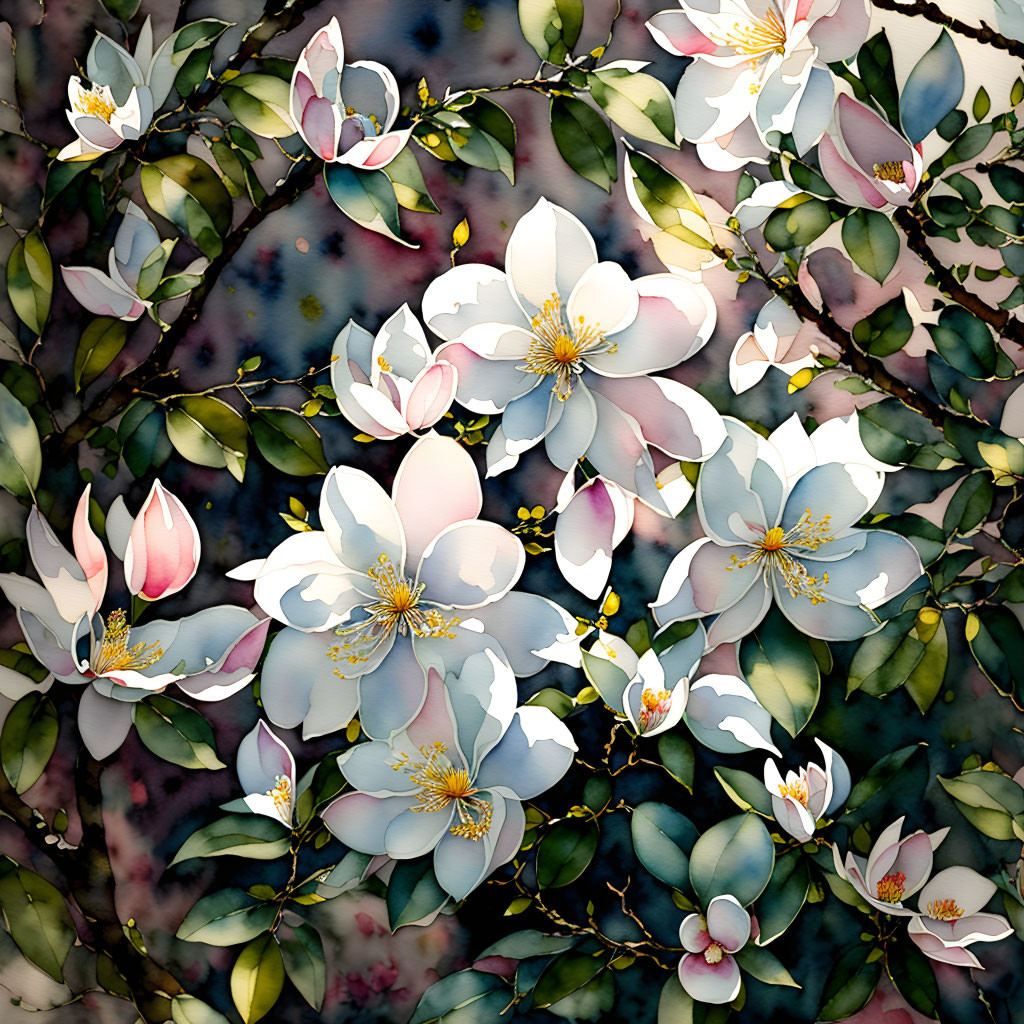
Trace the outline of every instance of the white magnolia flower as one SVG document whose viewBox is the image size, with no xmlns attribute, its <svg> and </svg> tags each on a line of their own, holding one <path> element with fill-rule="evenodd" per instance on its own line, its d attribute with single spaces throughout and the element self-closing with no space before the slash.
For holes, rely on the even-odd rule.
<svg viewBox="0 0 1024 1024">
<path fill-rule="evenodd" d="M 480 483 L 469 452 L 455 441 L 432 432 L 417 441 L 400 465 L 390 497 L 365 471 L 335 466 L 324 481 L 320 505 L 321 529 L 291 535 L 264 559 L 249 562 L 228 574 L 234 578 L 255 580 L 255 602 L 286 625 L 270 645 L 261 676 L 261 698 L 271 722 L 289 729 L 304 721 L 307 738 L 343 728 L 358 711 L 363 729 L 373 738 L 386 739 L 409 725 L 426 697 L 428 669 L 449 672 L 483 646 L 502 651 L 517 675 L 532 675 L 553 659 L 579 665 L 579 643 L 575 618 L 544 597 L 511 591 L 523 571 L 526 556 L 521 541 L 502 526 L 477 519 L 483 505 Z"/>
<path fill-rule="evenodd" d="M 941 843 L 950 829 L 944 828 L 930 834 L 919 831 L 900 839 L 904 818 L 902 817 L 889 826 L 879 835 L 866 859 L 847 851 L 844 863 L 837 846 L 833 844 L 833 858 L 837 874 L 849 882 L 859 894 L 874 908 L 890 915 L 913 917 L 915 912 L 904 904 L 908 898 L 922 888 L 931 872 L 934 851 Z"/>
<path fill-rule="evenodd" d="M 713 330 L 717 313 L 708 289 L 668 273 L 632 280 L 617 263 L 599 261 L 592 235 L 575 216 L 542 198 L 513 228 L 506 251 L 506 272 L 481 264 L 461 264 L 431 283 L 423 298 L 423 316 L 429 327 L 447 341 L 436 354 L 458 368 L 457 400 L 473 412 L 504 415 L 487 446 L 488 477 L 514 467 L 522 454 L 543 441 L 550 462 L 567 473 L 584 454 L 598 473 L 665 514 L 668 510 L 658 491 L 649 446 L 657 447 L 678 459 L 701 462 L 716 450 L 725 435 L 720 416 L 703 397 L 676 381 L 647 374 L 676 365 L 703 347 Z"/>
<path fill-rule="evenodd" d="M 332 352 L 331 379 L 342 414 L 363 433 L 382 440 L 390 440 L 408 433 L 415 433 L 433 426 L 446 412 L 454 399 L 457 377 L 456 367 L 444 361 L 437 361 L 426 340 L 422 327 L 407 305 L 403 305 L 381 328 L 375 337 L 351 320 L 336 337 Z"/>
<path fill-rule="evenodd" d="M 88 518 L 90 487 L 86 487 L 78 504 L 72 531 L 74 555 L 65 548 L 35 507 L 28 516 L 27 535 L 30 558 L 42 584 L 14 574 L 0 574 L 0 589 L 14 606 L 29 649 L 57 680 L 71 684 L 91 684 L 79 702 L 78 723 L 83 740 L 95 757 L 105 757 L 120 746 L 131 726 L 131 704 L 174 683 L 197 700 L 221 700 L 250 683 L 265 641 L 270 619 L 259 619 L 245 608 L 223 605 L 204 609 L 178 620 L 152 620 L 134 627 L 122 609 L 114 609 L 104 618 L 98 613 L 107 593 L 108 557 Z M 107 534 L 113 548 L 125 561 L 125 575 L 130 592 L 154 601 L 179 591 L 193 577 L 200 550 L 195 526 L 180 502 L 156 481 L 139 515 L 133 519 L 121 503 L 114 503 L 107 517 Z"/>
<path fill-rule="evenodd" d="M 271 817 L 291 828 L 295 805 L 295 762 L 290 750 L 261 719 L 254 729 L 243 738 L 238 748 L 236 767 L 240 782 L 246 794 L 243 800 L 251 811 Z"/>
<path fill-rule="evenodd" d="M 710 646 L 738 640 L 757 627 L 774 601 L 797 628 L 807 635 L 830 641 L 862 638 L 881 624 L 872 611 L 906 589 L 923 572 L 918 552 L 906 538 L 888 531 L 853 527 L 876 502 L 883 484 L 883 473 L 865 463 L 844 462 L 844 450 L 818 451 L 794 415 L 767 439 L 737 420 L 727 419 L 728 441 L 702 468 L 696 488 L 697 511 L 706 536 L 685 547 L 670 565 L 652 609 L 659 625 L 714 614 L 708 633 Z"/>
<path fill-rule="evenodd" d="M 332 18 L 329 23 L 317 31 L 301 52 L 294 68 L 290 93 L 291 116 L 303 140 L 314 154 L 328 163 L 346 164 L 364 170 L 379 169 L 387 165 L 405 145 L 412 130 L 390 131 L 399 110 L 399 94 L 396 79 L 388 68 L 374 61 L 359 61 L 350 65 L 344 64 L 344 44 L 337 18 Z"/>
<path fill-rule="evenodd" d="M 779 825 L 795 838 L 803 842 L 810 840 L 820 818 L 830 815 L 844 803 L 850 791 L 851 782 L 849 770 L 841 756 L 820 740 L 815 738 L 824 758 L 824 767 L 813 764 L 801 766 L 797 772 L 789 770 L 783 778 L 776 763 L 770 759 L 766 760 L 764 771 L 764 784 L 772 799 L 773 813 Z"/>
<path fill-rule="evenodd" d="M 761 380 L 770 367 L 776 368 L 791 376 L 802 368 L 815 366 L 817 352 L 805 346 L 802 352 L 795 343 L 803 323 L 800 318 L 781 297 L 773 296 L 759 311 L 752 330 L 739 337 L 729 359 L 729 378 L 733 391 L 737 394 L 747 391 Z"/>
<path fill-rule="evenodd" d="M 520 849 L 526 825 L 522 802 L 537 797 L 563 777 L 577 748 L 568 729 L 549 709 L 536 706 L 517 707 L 517 687 L 512 669 L 493 649 L 483 648 L 466 659 L 459 671 L 429 671 L 426 699 L 409 725 L 390 740 L 354 745 L 337 758 L 340 771 L 352 788 L 330 804 L 323 813 L 324 822 L 340 840 L 356 851 L 399 859 L 415 858 L 433 851 L 433 869 L 439 885 L 456 900 L 463 899 L 499 866 L 509 861 Z"/>
<path fill-rule="evenodd" d="M 995 884 L 972 869 L 960 865 L 939 871 L 922 889 L 918 898 L 919 913 L 908 923 L 908 935 L 930 959 L 958 966 L 981 968 L 978 958 L 965 947 L 974 943 L 998 941 L 1014 933 L 1007 919 L 997 914 L 979 912 L 997 891 Z"/>
<path fill-rule="evenodd" d="M 833 78 L 825 65 L 854 56 L 867 36 L 869 18 L 867 0 L 679 0 L 682 9 L 658 12 L 646 25 L 658 43 L 671 53 L 694 58 L 683 74 L 676 93 L 676 123 L 678 136 L 696 144 L 700 159 L 712 169 L 725 170 L 739 168 L 752 160 L 763 162 L 769 149 L 778 147 L 771 133 L 792 133 L 801 155 L 818 141 L 830 118 L 834 92 Z"/>
</svg>

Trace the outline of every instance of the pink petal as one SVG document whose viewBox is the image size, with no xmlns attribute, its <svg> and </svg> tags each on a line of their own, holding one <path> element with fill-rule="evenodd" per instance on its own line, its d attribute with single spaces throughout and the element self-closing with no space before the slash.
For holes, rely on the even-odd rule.
<svg viewBox="0 0 1024 1024">
<path fill-rule="evenodd" d="M 818 149 L 819 163 L 823 177 L 842 200 L 854 206 L 879 209 L 885 206 L 887 201 L 861 172 L 855 169 L 842 158 L 830 136 L 826 134 L 821 139 Z"/>
<path fill-rule="evenodd" d="M 72 532 L 74 553 L 85 574 L 87 582 L 94 597 L 94 614 L 99 608 L 106 590 L 108 576 L 108 562 L 106 553 L 102 543 L 91 527 L 88 518 L 91 484 L 87 484 L 78 504 L 74 518 Z"/>
<path fill-rule="evenodd" d="M 596 600 L 607 582 L 612 564 L 611 552 L 628 530 L 625 520 L 633 521 L 633 502 L 618 487 L 596 477 L 578 490 L 556 521 L 554 544 L 557 564 L 565 579 L 587 597 Z"/>
<path fill-rule="evenodd" d="M 717 48 L 716 44 L 698 31 L 683 11 L 670 11 L 656 13 L 646 24 L 656 42 L 666 50 L 679 56 L 690 56 L 702 53 L 713 53 Z"/>
<path fill-rule="evenodd" d="M 362 169 L 378 169 L 390 163 L 404 147 L 411 133 L 411 129 L 386 133 L 376 138 L 365 139 L 356 143 L 344 153 L 343 162 Z"/>
<path fill-rule="evenodd" d="M 125 556 L 125 574 L 130 592 L 151 601 L 177 593 L 194 577 L 198 564 L 200 549 L 199 535 L 194 522 L 180 501 L 163 487 L 157 479 L 133 524 Z"/>
<path fill-rule="evenodd" d="M 695 1001 L 713 1004 L 725 1004 L 730 1002 L 738 995 L 741 985 L 740 971 L 733 956 L 725 955 L 718 964 L 709 964 L 702 954 L 687 953 L 681 960 L 678 969 L 680 981 L 684 989 Z"/>
<path fill-rule="evenodd" d="M 300 121 L 300 129 L 310 149 L 326 161 L 332 161 L 337 157 L 338 117 L 337 112 L 332 102 L 324 98 L 314 97 L 307 103 L 303 109 Z"/>
<path fill-rule="evenodd" d="M 707 930 L 706 923 L 701 915 L 693 913 L 685 918 L 680 927 L 680 942 L 687 951 L 693 953 L 702 953 L 711 944 L 712 940 Z"/>
<path fill-rule="evenodd" d="M 453 400 L 457 383 L 457 370 L 451 363 L 441 362 L 427 368 L 415 381 L 409 396 L 405 413 L 405 418 L 410 430 L 416 431 L 430 427 L 447 411 Z"/>
</svg>

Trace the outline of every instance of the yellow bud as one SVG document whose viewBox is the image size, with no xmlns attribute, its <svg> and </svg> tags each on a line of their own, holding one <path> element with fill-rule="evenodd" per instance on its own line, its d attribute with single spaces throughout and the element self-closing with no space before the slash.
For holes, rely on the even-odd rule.
<svg viewBox="0 0 1024 1024">
<path fill-rule="evenodd" d="M 431 133 L 427 135 L 425 140 L 428 146 L 432 148 L 436 148 L 440 145 L 441 141 L 440 137 L 435 133 Z"/>
<path fill-rule="evenodd" d="M 320 411 L 323 406 L 323 400 L 319 398 L 315 398 L 307 401 L 301 408 L 302 414 L 308 418 L 316 416 Z"/>
<path fill-rule="evenodd" d="M 535 519 L 543 519 L 545 512 L 544 506 L 540 505 L 535 505 L 530 511 L 530 515 Z"/>
<path fill-rule="evenodd" d="M 815 374 L 812 368 L 806 366 L 793 375 L 790 379 L 787 387 L 788 393 L 791 394 L 807 386 L 814 378 Z"/>
<path fill-rule="evenodd" d="M 360 433 L 355 435 L 353 439 L 358 442 L 363 443 L 368 443 L 377 439 L 372 436 L 364 433 Z"/>
<path fill-rule="evenodd" d="M 601 611 L 603 615 L 613 616 L 619 611 L 621 604 L 619 595 L 614 591 L 610 591 L 602 604 Z"/>
<path fill-rule="evenodd" d="M 589 685 L 582 688 L 576 697 L 577 704 L 589 704 L 599 699 L 600 695 L 596 689 Z"/>
<path fill-rule="evenodd" d="M 504 916 L 511 916 L 519 914 L 526 910 L 532 904 L 532 898 L 527 896 L 520 896 L 512 901 L 504 913 Z"/>
<path fill-rule="evenodd" d="M 519 520 L 525 521 L 530 519 L 530 514 L 529 510 L 524 507 L 520 507 L 517 511 L 517 516 Z"/>
<path fill-rule="evenodd" d="M 968 614 L 965 626 L 965 635 L 968 642 L 973 641 L 977 636 L 980 630 L 980 620 L 974 612 Z"/>
<path fill-rule="evenodd" d="M 935 608 L 927 607 L 920 610 L 917 617 L 918 621 L 926 625 L 933 625 L 937 623 L 941 617 L 940 611 Z"/>
<path fill-rule="evenodd" d="M 452 235 L 452 240 L 453 244 L 456 248 L 460 248 L 467 244 L 470 237 L 470 229 L 468 219 L 463 218 L 454 229 Z"/>
<path fill-rule="evenodd" d="M 353 718 L 348 724 L 346 728 L 346 738 L 348 742 L 352 743 L 356 741 L 360 735 L 361 727 L 358 718 Z"/>
<path fill-rule="evenodd" d="M 289 508 L 292 514 L 298 518 L 303 519 L 307 516 L 307 511 L 303 503 L 294 497 L 289 497 Z"/>
</svg>

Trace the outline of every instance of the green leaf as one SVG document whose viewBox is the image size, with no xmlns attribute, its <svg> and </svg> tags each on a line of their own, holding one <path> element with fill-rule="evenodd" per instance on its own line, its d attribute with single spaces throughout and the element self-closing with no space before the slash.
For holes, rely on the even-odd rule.
<svg viewBox="0 0 1024 1024">
<path fill-rule="evenodd" d="M 172 1024 L 230 1024 L 229 1020 L 217 1011 L 197 998 L 188 994 L 183 993 L 173 997 L 171 1002 Z"/>
<path fill-rule="evenodd" d="M 559 955 L 544 969 L 533 990 L 533 1006 L 540 1008 L 550 1006 L 586 985 L 607 965 L 608 955 L 595 956 L 587 953 L 570 951 Z"/>
<path fill-rule="evenodd" d="M 273 1008 L 282 992 L 285 974 L 281 951 L 273 934 L 265 934 L 253 939 L 239 955 L 230 974 L 230 988 L 233 1001 L 245 1024 L 252 1024 L 261 1019 Z"/>
<path fill-rule="evenodd" d="M 768 950 L 758 945 L 748 944 L 734 955 L 741 969 L 763 983 L 771 985 L 801 988 L 778 958 Z"/>
<path fill-rule="evenodd" d="M 383 169 L 392 183 L 398 204 L 404 208 L 414 211 L 436 214 L 441 212 L 430 195 L 418 163 L 411 149 L 407 145 Z"/>
<path fill-rule="evenodd" d="M 103 5 L 110 14 L 120 21 L 125 22 L 130 21 L 137 11 L 140 5 L 140 0 L 103 0 Z"/>
<path fill-rule="evenodd" d="M 841 235 L 844 247 L 858 267 L 881 284 L 894 267 L 900 248 L 899 236 L 888 217 L 876 211 L 859 209 L 848 215 L 843 222 Z"/>
<path fill-rule="evenodd" d="M 195 464 L 215 468 L 226 468 L 239 482 L 243 479 L 248 451 L 248 425 L 234 408 L 217 398 L 205 395 L 192 395 L 177 400 L 167 411 L 166 428 L 171 442 L 181 455 Z"/>
<path fill-rule="evenodd" d="M 507 982 L 500 976 L 471 970 L 463 970 L 450 975 L 431 985 L 421 998 L 408 1024 L 432 1024 L 443 1021 L 449 1021 L 453 1024 L 472 1024 L 500 1020 L 500 1014 L 511 1001 L 511 990 Z M 464 1009 L 468 1012 L 460 1013 Z"/>
<path fill-rule="evenodd" d="M 938 777 L 939 784 L 956 803 L 959 809 L 980 832 L 994 839 L 1024 841 L 1024 788 L 1008 776 L 1000 772 L 980 768 L 967 771 L 953 778 Z"/>
<path fill-rule="evenodd" d="M 36 336 L 41 335 L 50 311 L 53 288 L 53 268 L 51 258 L 39 228 L 35 227 L 15 244 L 8 259 L 7 270 L 7 288 L 12 307 L 19 318 Z"/>
<path fill-rule="evenodd" d="M 155 403 L 147 399 L 135 399 L 124 412 L 117 429 L 117 435 L 122 457 L 133 475 L 140 478 L 147 474 L 151 468 L 159 467 L 167 460 L 173 449 L 165 428 L 166 414 Z"/>
<path fill-rule="evenodd" d="M 915 627 L 919 638 L 926 644 L 924 655 L 916 667 L 907 678 L 906 689 L 923 715 L 926 713 L 940 691 L 944 681 L 949 651 L 948 640 L 944 621 L 940 614 L 934 623 L 922 621 L 920 617 Z"/>
<path fill-rule="evenodd" d="M 295 134 L 296 130 L 289 111 L 289 83 L 273 75 L 254 73 L 246 73 L 233 78 L 223 87 L 222 96 L 237 121 L 253 134 L 266 138 L 284 138 Z"/>
<path fill-rule="evenodd" d="M 0 878 L 0 902 L 12 937 L 24 956 L 56 981 L 63 982 L 63 964 L 76 937 L 76 931 L 62 895 L 50 882 L 24 867 L 14 866 L 8 861 L 8 870 Z"/>
<path fill-rule="evenodd" d="M 33 497 L 35 489 L 38 484 L 42 467 L 42 455 L 38 430 L 28 410 L 4 385 L 0 383 L 0 486 L 19 497 Z"/>
<path fill-rule="evenodd" d="M 739 653 L 739 667 L 759 701 L 774 719 L 794 738 L 805 726 L 817 705 L 820 691 L 820 674 L 816 660 L 804 637 L 774 605 L 759 627 L 741 642 Z"/>
<path fill-rule="evenodd" d="M 144 195 L 151 208 L 196 242 L 205 255 L 212 259 L 220 255 L 222 248 L 222 238 L 230 230 L 232 215 L 231 197 L 216 171 L 204 161 L 189 154 L 178 154 L 142 166 L 140 180 Z"/>
<path fill-rule="evenodd" d="M 880 952 L 867 943 L 861 943 L 843 952 L 826 979 L 822 997 L 822 1004 L 816 1019 L 821 1023 L 842 1021 L 854 1014 L 867 1004 L 876 989 L 882 970 Z"/>
<path fill-rule="evenodd" d="M 323 453 L 323 447 L 321 435 L 304 416 L 288 408 L 253 407 L 250 427 L 257 447 L 270 464 L 281 471 L 294 476 L 304 476 L 327 473 L 329 467 Z"/>
<path fill-rule="evenodd" d="M 58 737 L 59 725 L 56 707 L 47 695 L 36 692 L 26 694 L 15 703 L 4 721 L 0 737 L 0 760 L 5 775 L 18 794 L 24 793 L 40 778 L 54 752 Z"/>
<path fill-rule="evenodd" d="M 891 783 L 913 755 L 924 749 L 925 744 L 913 744 L 889 753 L 876 762 L 861 781 L 854 786 L 846 802 L 846 815 L 858 810 Z"/>
<path fill-rule="evenodd" d="M 148 72 L 148 83 L 154 95 L 154 106 L 157 110 L 162 106 L 172 86 L 184 97 L 207 76 L 214 42 L 229 26 L 228 22 L 210 18 L 206 18 L 186 24 L 174 32 L 158 47 Z"/>
<path fill-rule="evenodd" d="M 689 874 L 689 861 L 688 854 L 697 838 L 698 833 L 691 821 L 679 812 L 665 804 L 648 800 L 636 807 L 631 816 L 631 836 L 635 852 L 642 865 L 655 877 L 676 889 L 686 889 Z"/>
<path fill-rule="evenodd" d="M 523 36 L 541 60 L 555 64 L 564 65 L 570 52 L 578 40 L 582 28 L 584 7 L 583 0 L 519 0 L 518 7 L 519 21 Z"/>
<path fill-rule="evenodd" d="M 638 139 L 655 144 L 675 147 L 675 123 L 672 97 L 665 85 L 659 80 L 648 74 L 623 67 L 597 68 L 587 75 L 591 96 L 615 124 Z"/>
<path fill-rule="evenodd" d="M 696 1002 L 682 988 L 677 971 L 672 971 L 662 989 L 658 1005 L 657 1024 L 726 1024 L 732 1014 L 729 1005 L 715 1005 Z"/>
<path fill-rule="evenodd" d="M 695 757 L 692 745 L 677 732 L 665 732 L 658 737 L 658 756 L 663 768 L 692 794 L 695 762 Z"/>
<path fill-rule="evenodd" d="M 753 810 L 765 817 L 773 817 L 771 797 L 762 781 L 745 771 L 719 766 L 714 769 L 715 774 L 729 798 L 744 811 Z"/>
<path fill-rule="evenodd" d="M 942 529 L 948 535 L 966 536 L 977 530 L 986 520 L 991 511 L 995 497 L 995 491 L 989 475 L 983 472 L 975 472 L 964 477 L 953 494 L 943 516 Z"/>
<path fill-rule="evenodd" d="M 915 145 L 923 140 L 956 106 L 963 94 L 964 82 L 963 65 L 955 44 L 944 27 L 934 45 L 920 58 L 912 70 L 901 91 L 900 106 L 902 125 L 909 141 Z"/>
<path fill-rule="evenodd" d="M 631 186 L 643 209 L 655 224 L 662 229 L 684 228 L 695 244 L 704 249 L 711 249 L 713 242 L 705 214 L 695 195 L 688 185 L 656 160 L 646 154 L 626 146 L 626 164 Z M 706 228 L 706 234 L 699 233 Z"/>
<path fill-rule="evenodd" d="M 765 946 L 783 934 L 797 917 L 805 902 L 811 885 L 810 873 L 805 858 L 800 850 L 792 850 L 777 857 L 771 879 L 754 906 L 760 930 L 757 940 L 758 945 Z"/>
<path fill-rule="evenodd" d="M 435 119 L 448 127 L 447 137 L 452 147 L 453 157 L 469 165 L 503 173 L 510 183 L 514 184 L 514 155 L 517 139 L 517 132 L 513 120 L 500 105 L 482 96 L 464 97 L 450 101 L 449 108 L 434 115 Z"/>
<path fill-rule="evenodd" d="M 965 626 L 965 632 L 971 652 L 979 666 L 1000 693 L 1007 695 L 1024 693 L 1024 632 L 1018 619 L 1005 607 L 981 608 L 969 614 Z"/>
<path fill-rule="evenodd" d="M 910 609 L 889 620 L 882 629 L 866 637 L 857 648 L 848 673 L 847 694 L 859 689 L 875 697 L 886 695 L 905 683 L 924 657 L 925 645 L 918 637 L 915 627 L 918 613 L 917 609 Z"/>
<path fill-rule="evenodd" d="M 538 844 L 536 868 L 538 887 L 543 888 L 556 888 L 568 885 L 582 875 L 590 863 L 596 851 L 598 840 L 598 827 L 595 822 L 576 819 L 566 819 L 556 823 L 544 836 Z"/>
<path fill-rule="evenodd" d="M 586 103 L 573 97 L 557 96 L 552 98 L 549 111 L 553 139 L 563 159 L 575 172 L 609 193 L 617 177 L 617 166 L 615 140 L 609 127 L 603 118 Z"/>
<path fill-rule="evenodd" d="M 907 311 L 902 293 L 874 311 L 867 317 L 854 325 L 852 332 L 855 341 L 860 348 L 869 354 L 881 358 L 895 353 L 903 348 L 913 332 L 914 322 Z"/>
<path fill-rule="evenodd" d="M 537 956 L 545 956 L 562 952 L 572 947 L 576 941 L 575 937 L 547 935 L 532 929 L 527 929 L 509 935 L 488 946 L 480 955 L 479 960 L 492 956 L 501 956 L 519 960 Z"/>
<path fill-rule="evenodd" d="M 750 812 L 723 820 L 714 825 L 698 839 L 690 854 L 690 878 L 693 889 L 705 908 L 715 896 L 731 893 L 744 907 L 757 898 L 768 883 L 772 873 L 774 858 L 774 848 L 770 835 L 759 817 Z"/>
<path fill-rule="evenodd" d="M 885 961 L 886 970 L 895 987 L 914 1009 L 932 1019 L 939 1019 L 939 992 L 930 959 L 911 941 L 901 936 L 887 945 Z"/>
<path fill-rule="evenodd" d="M 225 767 L 216 754 L 212 729 L 200 713 L 185 705 L 158 694 L 152 694 L 131 705 L 133 721 L 143 744 L 152 752 L 163 759 L 186 768 L 215 770 Z"/>
<path fill-rule="evenodd" d="M 239 888 L 229 888 L 208 895 L 199 900 L 187 914 L 176 932 L 176 938 L 219 946 L 227 946 L 249 941 L 267 930 L 276 918 L 278 909 L 277 904 L 259 902 Z"/>
<path fill-rule="evenodd" d="M 926 325 L 940 356 L 955 369 L 966 376 L 976 379 L 985 380 L 1006 374 L 1012 376 L 1014 371 L 1009 367 L 1005 372 L 999 359 L 1000 352 L 989 327 L 962 307 L 949 305 L 941 311 L 937 325 Z"/>
<path fill-rule="evenodd" d="M 80 338 L 75 355 L 73 371 L 76 392 L 87 386 L 99 377 L 110 365 L 123 348 L 127 337 L 127 325 L 123 321 L 109 317 L 97 317 L 87 325 Z"/>
<path fill-rule="evenodd" d="M 893 55 L 884 29 L 864 43 L 857 55 L 857 71 L 862 81 L 870 94 L 879 104 L 891 124 L 899 124 L 899 95 L 895 75 Z"/>
<path fill-rule="evenodd" d="M 301 923 L 293 927 L 283 923 L 276 931 L 286 974 L 309 1005 L 317 1012 L 321 1010 L 325 994 L 326 980 L 326 966 L 322 939 L 318 931 L 309 924 Z"/>
<path fill-rule="evenodd" d="M 267 860 L 279 858 L 289 851 L 290 831 L 281 823 L 265 815 L 255 814 L 230 814 L 196 831 L 187 839 L 168 866 L 193 858 L 204 858 L 231 855 L 257 860 Z"/>
<path fill-rule="evenodd" d="M 805 246 L 820 236 L 832 224 L 832 218 L 827 204 L 820 199 L 807 195 L 801 202 L 795 202 L 796 197 L 788 201 L 791 205 L 783 206 L 773 211 L 768 217 L 763 229 L 764 238 L 769 247 L 776 252 L 784 252 Z"/>
<path fill-rule="evenodd" d="M 390 928 L 394 932 L 403 926 L 415 923 L 435 912 L 449 900 L 448 894 L 437 882 L 433 869 L 433 859 L 430 855 L 412 860 L 404 860 L 397 863 L 388 883 L 386 898 Z"/>
<path fill-rule="evenodd" d="M 975 96 L 972 107 L 972 115 L 976 121 L 980 121 L 984 119 L 988 113 L 991 107 L 991 101 L 984 87 L 980 87 Z"/>
<path fill-rule="evenodd" d="M 988 172 L 993 186 L 1001 197 L 1008 202 L 1017 203 L 1024 202 L 1024 172 L 1008 164 L 994 164 Z"/>
<path fill-rule="evenodd" d="M 360 226 L 411 248 L 418 248 L 417 244 L 411 243 L 401 238 L 397 199 L 394 188 L 386 173 L 380 170 L 362 171 L 337 163 L 327 163 L 324 169 L 324 179 L 332 199 L 341 211 Z"/>
</svg>

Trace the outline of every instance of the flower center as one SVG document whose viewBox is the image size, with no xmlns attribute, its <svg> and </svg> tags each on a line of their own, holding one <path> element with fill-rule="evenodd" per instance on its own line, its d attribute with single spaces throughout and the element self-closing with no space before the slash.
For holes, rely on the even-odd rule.
<svg viewBox="0 0 1024 1024">
<path fill-rule="evenodd" d="M 750 57 L 753 63 L 773 53 L 784 54 L 787 39 L 785 26 L 781 17 L 774 9 L 768 9 L 763 19 L 752 18 L 745 24 L 740 21 L 734 22 L 731 28 L 722 36 L 711 35 L 712 41 L 719 45 L 731 47 L 738 53 Z"/>
<path fill-rule="evenodd" d="M 477 841 L 489 832 L 493 811 L 492 804 L 475 796 L 478 791 L 472 787 L 469 772 L 463 768 L 456 768 L 447 755 L 447 747 L 440 740 L 420 748 L 422 760 L 414 761 L 404 752 L 392 766 L 394 771 L 403 771 L 420 790 L 414 795 L 419 805 L 411 809 L 415 812 L 434 812 L 445 809 L 454 801 L 460 823 L 448 829 L 452 835 Z"/>
<path fill-rule="evenodd" d="M 369 568 L 366 573 L 378 594 L 378 599 L 362 606 L 367 617 L 354 623 L 337 627 L 334 632 L 343 642 L 328 649 L 328 657 L 335 661 L 342 659 L 352 664 L 366 661 L 396 628 L 403 635 L 410 631 L 414 636 L 452 639 L 455 635 L 450 631 L 460 620 L 456 617 L 447 619 L 440 609 L 422 600 L 424 584 L 415 584 L 411 578 L 401 576 L 387 556 L 382 553 L 378 558 L 378 564 Z"/>
<path fill-rule="evenodd" d="M 778 788 L 779 792 L 782 797 L 790 796 L 806 808 L 808 805 L 809 793 L 806 779 L 802 778 L 793 782 L 780 784 Z"/>
<path fill-rule="evenodd" d="M 105 93 L 104 87 L 94 84 L 89 91 L 82 90 L 74 102 L 74 106 L 79 113 L 95 116 L 109 124 L 112 116 L 116 109 L 116 105 Z"/>
<path fill-rule="evenodd" d="M 275 806 L 282 818 L 290 818 L 291 810 L 291 781 L 287 776 L 279 775 L 275 778 L 276 785 L 270 790 L 266 791 L 266 795 L 271 797 Z"/>
<path fill-rule="evenodd" d="M 614 352 L 618 346 L 607 342 L 598 322 L 589 325 L 583 316 L 577 316 L 575 324 L 570 324 L 562 309 L 560 296 L 554 292 L 531 322 L 533 334 L 524 363 L 516 369 L 544 376 L 552 375 L 556 378 L 551 390 L 563 402 L 571 396 L 574 375 L 582 374 L 585 367 L 584 356 L 604 352 Z"/>
<path fill-rule="evenodd" d="M 130 631 L 124 610 L 119 609 L 112 612 L 106 620 L 104 634 L 90 666 L 95 674 L 102 675 L 115 671 L 139 671 L 152 665 L 162 657 L 163 652 L 158 643 L 147 644 L 142 642 L 129 646 L 130 638 Z"/>
<path fill-rule="evenodd" d="M 666 690 L 656 691 L 646 687 L 641 694 L 641 707 L 639 713 L 640 732 L 646 732 L 661 724 L 665 719 L 670 709 L 672 698 L 671 692 Z"/>
<path fill-rule="evenodd" d="M 898 161 L 890 161 L 880 164 L 873 164 L 873 172 L 877 180 L 882 181 L 887 181 L 899 184 L 906 184 L 906 179 L 905 170 L 902 162 Z"/>
<path fill-rule="evenodd" d="M 958 920 L 964 913 L 963 909 L 958 906 L 954 899 L 945 899 L 938 901 L 930 901 L 927 906 L 927 914 L 934 919 L 944 921 L 949 921 Z"/>
<path fill-rule="evenodd" d="M 805 565 L 786 550 L 793 547 L 814 551 L 835 538 L 829 536 L 831 529 L 831 515 L 827 514 L 816 522 L 811 519 L 812 511 L 808 508 L 798 522 L 787 533 L 777 526 L 766 531 L 763 539 L 753 544 L 748 555 L 742 558 L 734 554 L 731 558 L 731 564 L 725 567 L 730 571 L 743 568 L 759 562 L 763 563 L 766 569 L 776 569 L 791 597 L 804 596 L 814 604 L 824 603 L 826 599 L 821 588 L 829 582 L 828 572 L 824 572 L 820 578 L 810 575 Z"/>
<path fill-rule="evenodd" d="M 906 879 L 904 872 L 899 872 L 885 875 L 877 884 L 877 899 L 882 902 L 896 904 L 901 901 L 904 892 Z"/>
<path fill-rule="evenodd" d="M 710 945 L 704 950 L 704 958 L 708 964 L 713 965 L 720 963 L 724 958 L 726 952 L 724 947 L 718 941 L 712 941 Z"/>
</svg>

